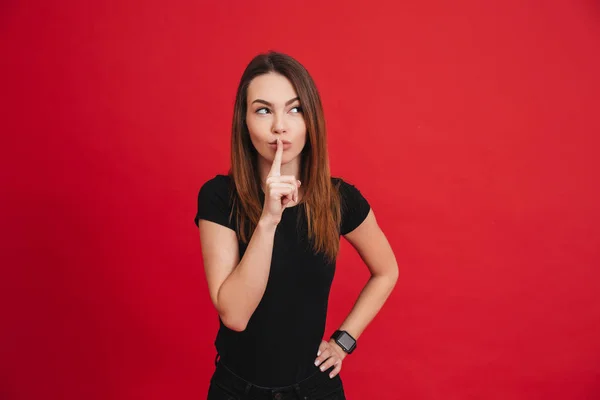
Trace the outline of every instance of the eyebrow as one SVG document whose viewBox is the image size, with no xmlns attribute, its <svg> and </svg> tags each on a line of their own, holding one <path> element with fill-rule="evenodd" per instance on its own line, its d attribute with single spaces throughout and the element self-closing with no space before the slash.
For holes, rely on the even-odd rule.
<svg viewBox="0 0 600 400">
<path fill-rule="evenodd" d="M 273 104 L 265 100 L 259 99 L 257 99 L 253 101 L 252 104 L 257 103 L 261 103 L 271 107 L 273 106 Z M 300 99 L 298 98 L 300 97 L 295 97 L 295 98 L 288 100 L 285 104 L 285 106 L 287 106 Z"/>
</svg>

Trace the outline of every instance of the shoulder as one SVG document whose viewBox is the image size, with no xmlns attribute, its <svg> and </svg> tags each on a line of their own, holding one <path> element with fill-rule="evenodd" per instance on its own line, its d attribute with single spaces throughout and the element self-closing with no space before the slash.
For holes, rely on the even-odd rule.
<svg viewBox="0 0 600 400">
<path fill-rule="evenodd" d="M 352 197 L 357 195 L 360 191 L 355 185 L 352 181 L 345 179 L 341 177 L 332 177 L 331 179 L 333 187 L 340 191 L 339 192 L 342 200 L 346 200 L 348 197 Z"/>
<path fill-rule="evenodd" d="M 333 187 L 337 188 L 341 188 L 342 186 L 346 186 L 350 183 L 348 183 L 341 177 L 336 177 L 332 176 L 331 179 L 331 180 Z"/>
<path fill-rule="evenodd" d="M 231 177 L 227 175 L 219 174 L 217 174 L 212 178 L 206 181 L 203 185 L 204 187 L 205 185 L 212 186 L 219 186 L 228 185 L 231 181 Z"/>
<path fill-rule="evenodd" d="M 200 219 L 205 219 L 228 227 L 232 227 L 229 217 L 232 207 L 233 202 L 232 189 L 232 181 L 230 177 L 226 175 L 217 175 L 203 183 L 199 191 L 197 206 L 197 213 L 195 219 L 196 226 Z"/>
<path fill-rule="evenodd" d="M 216 193 L 226 195 L 230 192 L 232 184 L 232 179 L 227 175 L 216 174 L 213 178 L 206 181 L 201 185 L 200 192 L 208 194 L 211 193 Z"/>
<path fill-rule="evenodd" d="M 343 236 L 352 231 L 362 223 L 369 213 L 371 208 L 369 203 L 365 197 L 356 186 L 352 183 L 339 177 L 332 177 L 332 182 L 339 192 L 340 196 L 341 213 L 342 219 L 340 228 L 341 228 L 340 232 Z"/>
</svg>

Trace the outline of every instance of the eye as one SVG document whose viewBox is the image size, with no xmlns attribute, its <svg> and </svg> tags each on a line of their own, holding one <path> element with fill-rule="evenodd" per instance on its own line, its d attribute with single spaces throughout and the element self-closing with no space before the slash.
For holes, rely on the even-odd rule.
<svg viewBox="0 0 600 400">
<path fill-rule="evenodd" d="M 261 108 L 254 111 L 258 114 L 265 114 L 269 112 L 270 111 L 266 108 Z"/>
<path fill-rule="evenodd" d="M 295 113 L 301 113 L 302 111 L 302 107 L 300 106 L 296 106 L 289 110 L 292 112 Z M 297 111 L 294 111 L 295 110 Z"/>
</svg>

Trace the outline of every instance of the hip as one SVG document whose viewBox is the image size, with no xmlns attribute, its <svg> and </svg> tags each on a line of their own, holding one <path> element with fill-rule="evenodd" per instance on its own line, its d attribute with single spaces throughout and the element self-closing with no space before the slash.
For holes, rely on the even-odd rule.
<svg viewBox="0 0 600 400">
<path fill-rule="evenodd" d="M 281 387 L 266 387 L 256 385 L 238 376 L 220 361 L 218 361 L 213 375 L 211 379 L 208 395 L 208 400 L 345 400 L 345 395 L 341 378 L 338 374 L 333 378 L 329 378 L 329 373 L 333 368 L 322 372 L 318 370 L 307 378 L 294 384 Z"/>
</svg>

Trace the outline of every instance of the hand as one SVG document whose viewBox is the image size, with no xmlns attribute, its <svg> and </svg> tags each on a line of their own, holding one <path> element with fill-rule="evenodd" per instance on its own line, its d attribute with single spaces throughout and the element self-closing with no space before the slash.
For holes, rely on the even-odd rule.
<svg viewBox="0 0 600 400">
<path fill-rule="evenodd" d="M 267 218 L 277 224 L 280 222 L 283 211 L 290 203 L 298 201 L 298 189 L 301 183 L 292 175 L 281 176 L 281 166 L 283 150 L 283 145 L 279 137 L 277 140 L 277 148 L 271 169 L 266 180 L 265 201 L 261 218 Z"/>
<path fill-rule="evenodd" d="M 321 342 L 315 363 L 315 365 L 320 366 L 321 371 L 326 371 L 332 366 L 336 367 L 330 372 L 329 377 L 332 378 L 338 374 L 341 370 L 343 360 L 347 355 L 339 345 L 332 339 L 328 342 L 324 341 Z"/>
</svg>

